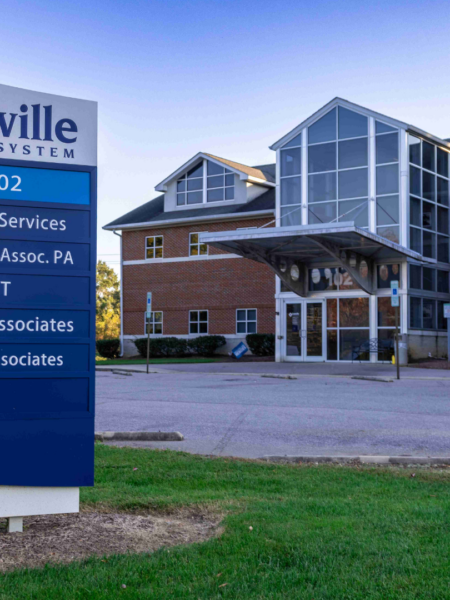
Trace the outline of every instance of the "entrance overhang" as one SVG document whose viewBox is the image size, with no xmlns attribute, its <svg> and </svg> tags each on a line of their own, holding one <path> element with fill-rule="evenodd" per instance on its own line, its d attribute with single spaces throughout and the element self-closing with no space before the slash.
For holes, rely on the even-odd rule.
<svg viewBox="0 0 450 600">
<path fill-rule="evenodd" d="M 331 261 L 343 267 L 361 289 L 370 294 L 374 294 L 374 267 L 375 261 L 410 258 L 422 262 L 423 258 L 420 254 L 380 236 L 355 226 L 353 222 L 281 227 L 251 230 L 200 233 L 199 241 L 224 251 L 233 253 L 267 265 L 277 274 L 287 287 L 300 296 L 306 297 L 308 290 L 308 268 L 318 267 Z"/>
</svg>

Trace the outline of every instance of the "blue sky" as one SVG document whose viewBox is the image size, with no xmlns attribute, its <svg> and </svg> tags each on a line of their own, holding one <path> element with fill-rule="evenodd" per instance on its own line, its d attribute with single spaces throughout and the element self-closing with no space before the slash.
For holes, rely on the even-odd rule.
<svg viewBox="0 0 450 600">
<path fill-rule="evenodd" d="M 99 227 L 157 195 L 153 187 L 198 151 L 206 151 L 251 165 L 272 162 L 275 154 L 267 147 L 336 95 L 416 125 L 439 136 L 450 137 L 450 80 L 448 73 L 450 50 L 450 4 L 447 0 L 393 1 L 319 0 L 304 2 L 231 0 L 151 1 L 20 1 L 2 1 L 2 58 L 0 83 L 99 101 Z M 99 230 L 99 256 L 117 268 L 119 247 L 116 235 Z"/>
</svg>

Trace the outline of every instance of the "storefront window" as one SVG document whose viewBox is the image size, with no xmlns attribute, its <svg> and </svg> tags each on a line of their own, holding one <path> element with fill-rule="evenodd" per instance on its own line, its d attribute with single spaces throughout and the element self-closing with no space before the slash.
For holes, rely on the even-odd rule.
<svg viewBox="0 0 450 600">
<path fill-rule="evenodd" d="M 369 340 L 369 303 L 368 298 L 333 298 L 327 300 L 327 360 L 351 360 L 356 357 L 362 360 L 369 360 L 369 353 L 357 354 L 355 349 L 364 342 Z"/>
<path fill-rule="evenodd" d="M 391 281 L 400 281 L 400 268 L 399 264 L 390 264 L 386 265 L 377 265 L 377 287 L 380 289 L 390 289 L 391 285 Z"/>
<path fill-rule="evenodd" d="M 339 324 L 341 328 L 365 327 L 369 327 L 369 298 L 341 298 L 339 301 Z"/>
</svg>

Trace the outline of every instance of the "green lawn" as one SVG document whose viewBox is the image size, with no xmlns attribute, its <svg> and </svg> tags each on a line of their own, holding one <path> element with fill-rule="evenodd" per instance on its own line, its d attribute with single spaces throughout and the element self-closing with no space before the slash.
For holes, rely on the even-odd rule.
<svg viewBox="0 0 450 600">
<path fill-rule="evenodd" d="M 217 358 L 162 358 L 158 359 L 150 359 L 148 364 L 171 364 L 194 363 L 208 363 L 221 360 Z M 146 359 L 114 359 L 100 360 L 96 359 L 96 366 L 108 366 L 112 365 L 116 366 L 121 365 L 139 365 L 146 364 Z"/>
<path fill-rule="evenodd" d="M 31 571 L 17 571 L 0 577 L 0 599 L 102 599 L 121 598 L 166 600 L 231 598 L 242 600 L 283 599 L 334 600 L 405 599 L 443 600 L 450 597 L 450 499 L 449 494 L 450 472 L 417 470 L 414 478 L 411 470 L 325 466 L 284 466 L 225 459 L 213 459 L 172 452 L 114 448 L 96 445 L 96 488 L 82 490 L 84 504 L 108 506 L 113 510 L 171 512 L 182 506 L 205 506 L 225 513 L 223 535 L 205 543 L 148 554 L 112 557 L 106 563 L 96 558 L 80 563 Z"/>
</svg>

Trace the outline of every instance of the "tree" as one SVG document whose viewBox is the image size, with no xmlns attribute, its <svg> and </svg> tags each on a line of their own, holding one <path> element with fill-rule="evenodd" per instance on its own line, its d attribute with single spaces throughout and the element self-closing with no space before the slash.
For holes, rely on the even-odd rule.
<svg viewBox="0 0 450 600">
<path fill-rule="evenodd" d="M 96 339 L 118 338 L 120 335 L 120 283 L 116 272 L 103 261 L 99 260 L 97 266 L 96 297 Z"/>
</svg>

